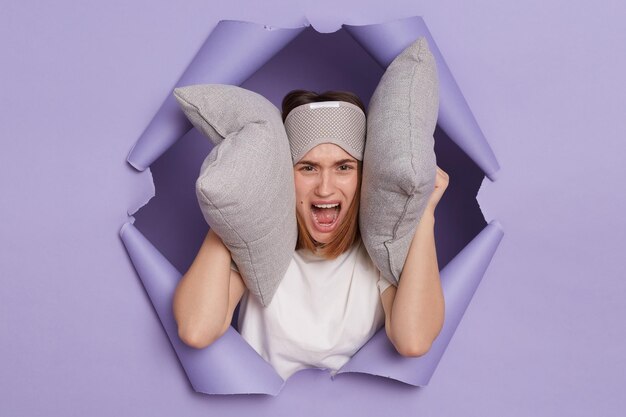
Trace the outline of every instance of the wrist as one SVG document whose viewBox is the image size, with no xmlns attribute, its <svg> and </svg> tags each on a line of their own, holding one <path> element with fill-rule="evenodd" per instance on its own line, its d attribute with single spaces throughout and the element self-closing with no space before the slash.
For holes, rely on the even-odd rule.
<svg viewBox="0 0 626 417">
<path fill-rule="evenodd" d="M 426 222 L 430 222 L 434 223 L 435 219 L 434 212 L 434 208 L 427 207 L 423 213 L 421 219 L 420 217 L 420 222 L 424 221 Z"/>
</svg>

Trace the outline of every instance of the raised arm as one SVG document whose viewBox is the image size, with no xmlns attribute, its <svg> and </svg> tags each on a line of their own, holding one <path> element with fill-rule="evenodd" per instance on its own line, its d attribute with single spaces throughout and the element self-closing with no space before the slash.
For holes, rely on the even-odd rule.
<svg viewBox="0 0 626 417">
<path fill-rule="evenodd" d="M 437 166 L 437 174 L 434 191 L 416 229 L 399 282 L 398 287 L 391 286 L 386 289 L 381 296 L 386 318 L 385 327 L 388 337 L 399 353 L 405 356 L 420 356 L 428 352 L 433 342 L 443 328 L 445 305 L 440 280 L 434 237 L 435 207 L 448 185 L 448 175 Z"/>
<path fill-rule="evenodd" d="M 224 334 L 230 325 L 235 307 L 239 302 L 245 290 L 245 286 L 239 274 L 230 269 L 231 257 L 230 253 L 219 237 L 213 231 L 209 230 L 193 263 L 181 279 L 176 289 L 173 301 L 173 313 L 178 326 L 178 335 L 183 342 L 192 347 L 200 349 L 208 346 Z"/>
</svg>

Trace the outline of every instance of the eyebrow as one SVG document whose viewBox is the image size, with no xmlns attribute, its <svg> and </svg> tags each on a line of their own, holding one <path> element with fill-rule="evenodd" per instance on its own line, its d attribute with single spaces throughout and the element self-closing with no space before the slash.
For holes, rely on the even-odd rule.
<svg viewBox="0 0 626 417">
<path fill-rule="evenodd" d="M 301 160 L 295 165 L 301 165 L 299 164 L 307 165 L 311 165 L 317 167 L 321 165 L 317 163 L 312 161 L 306 160 Z M 338 161 L 333 165 L 337 166 L 338 165 L 342 165 L 348 163 L 356 163 L 357 161 L 353 159 L 343 159 Z"/>
</svg>

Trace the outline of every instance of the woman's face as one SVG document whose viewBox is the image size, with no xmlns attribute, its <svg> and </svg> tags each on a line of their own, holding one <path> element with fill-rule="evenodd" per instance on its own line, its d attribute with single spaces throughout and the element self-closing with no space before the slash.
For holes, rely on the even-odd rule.
<svg viewBox="0 0 626 417">
<path fill-rule="evenodd" d="M 296 211 L 300 215 L 313 239 L 321 243 L 326 243 L 330 241 L 336 228 L 345 217 L 349 207 L 356 193 L 359 173 L 357 160 L 336 144 L 324 143 L 313 148 L 303 156 L 294 167 L 294 175 L 297 204 Z"/>
</svg>

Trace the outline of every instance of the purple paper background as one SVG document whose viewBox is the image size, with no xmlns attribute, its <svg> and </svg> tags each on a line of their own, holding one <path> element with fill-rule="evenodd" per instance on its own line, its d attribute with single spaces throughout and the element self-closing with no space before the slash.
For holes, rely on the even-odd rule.
<svg viewBox="0 0 626 417">
<path fill-rule="evenodd" d="M 626 240 L 624 184 L 626 169 L 619 159 L 624 155 L 626 92 L 620 75 L 625 72 L 626 8 L 613 1 L 590 7 L 562 2 L 424 2 L 421 6 L 399 1 L 373 2 L 238 2 L 232 5 L 197 1 L 180 4 L 161 2 L 102 2 L 98 5 L 64 2 L 34 5 L 13 3 L 0 6 L 0 48 L 1 54 L 0 155 L 0 283 L 0 415 L 176 415 L 290 415 L 295 413 L 377 415 L 392 409 L 393 415 L 521 415 L 620 415 L 626 404 L 621 388 L 626 382 L 624 319 L 626 313 L 623 250 Z M 151 172 L 137 173 L 124 158 L 212 28 L 221 19 L 249 20 L 281 27 L 299 27 L 308 20 L 321 32 L 335 30 L 342 24 L 368 24 L 422 14 L 502 167 L 497 183 L 485 179 L 478 198 L 486 220 L 499 219 L 507 233 L 428 387 L 417 389 L 357 375 L 328 380 L 327 373 L 313 370 L 294 375 L 277 397 L 253 396 L 220 397 L 197 394 L 191 389 L 118 237 L 118 229 L 152 192 Z M 177 219 L 160 218 L 167 232 L 175 233 Z M 311 385 L 310 372 L 320 381 Z M 350 389 L 356 379 L 360 390 Z"/>
</svg>

